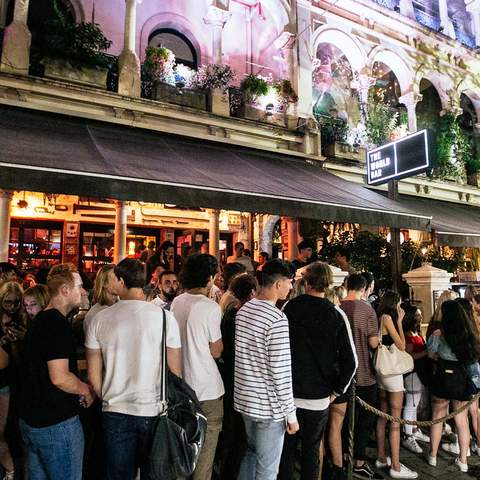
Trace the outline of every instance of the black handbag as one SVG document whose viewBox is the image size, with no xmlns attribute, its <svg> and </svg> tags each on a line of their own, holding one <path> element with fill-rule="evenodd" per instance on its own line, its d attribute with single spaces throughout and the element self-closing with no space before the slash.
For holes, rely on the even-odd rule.
<svg viewBox="0 0 480 480">
<path fill-rule="evenodd" d="M 437 397 L 450 400 L 466 401 L 470 398 L 468 382 L 468 374 L 465 366 L 460 362 L 446 360 L 439 358 L 434 368 L 430 389 L 433 394 Z"/>
<path fill-rule="evenodd" d="M 157 419 L 154 428 L 151 450 L 148 461 L 148 480 L 175 480 L 179 477 L 187 477 L 193 473 L 204 442 L 207 426 L 207 420 L 201 409 L 200 404 L 194 391 L 180 378 L 168 370 L 166 360 L 166 315 L 163 309 L 162 357 L 161 392 L 161 400 L 164 407 Z"/>
</svg>

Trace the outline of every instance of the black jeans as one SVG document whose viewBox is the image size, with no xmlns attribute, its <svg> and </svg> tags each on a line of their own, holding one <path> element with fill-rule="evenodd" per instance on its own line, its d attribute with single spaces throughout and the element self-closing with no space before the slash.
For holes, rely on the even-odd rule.
<svg viewBox="0 0 480 480">
<path fill-rule="evenodd" d="M 360 461 L 364 461 L 367 459 L 366 454 L 366 450 L 371 432 L 374 430 L 375 422 L 375 418 L 374 414 L 366 410 L 357 403 L 356 402 L 355 409 L 354 442 L 354 459 Z M 374 407 L 378 404 L 377 391 L 377 385 L 376 384 L 369 386 L 356 386 L 356 395 Z M 348 424 L 348 420 L 346 420 L 345 424 Z"/>
<path fill-rule="evenodd" d="M 301 480 L 317 480 L 319 475 L 319 447 L 325 431 L 328 420 L 329 408 L 319 411 L 309 410 L 297 408 L 297 418 L 301 429 L 294 435 L 285 434 L 283 450 L 280 465 L 278 480 L 291 480 L 294 476 L 295 458 L 298 442 L 301 441 Z"/>
<path fill-rule="evenodd" d="M 146 471 L 148 456 L 150 453 L 153 435 L 153 430 L 155 423 L 157 417 L 150 417 L 138 416 L 109 412 L 103 412 L 103 424 L 106 460 L 107 480 L 125 480 L 135 478 L 136 469 L 140 466 L 140 474 L 142 480 L 147 478 Z"/>
</svg>

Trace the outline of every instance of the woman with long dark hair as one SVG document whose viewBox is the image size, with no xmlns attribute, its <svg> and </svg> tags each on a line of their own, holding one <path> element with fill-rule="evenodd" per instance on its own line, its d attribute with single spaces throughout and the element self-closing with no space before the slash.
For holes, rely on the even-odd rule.
<svg viewBox="0 0 480 480">
<path fill-rule="evenodd" d="M 421 399 L 424 388 L 417 371 L 420 367 L 420 362 L 427 357 L 427 353 L 425 341 L 420 333 L 420 329 L 422 318 L 422 311 L 413 305 L 404 305 L 405 315 L 403 319 L 403 327 L 406 344 L 406 350 L 413 358 L 415 362 L 415 370 L 404 377 L 404 383 L 406 391 L 405 396 L 405 403 L 403 411 L 403 418 L 407 420 L 417 421 L 417 409 Z M 415 453 L 422 453 L 422 448 L 416 441 L 430 442 L 429 437 L 419 429 L 410 425 L 404 425 L 405 438 L 402 442 L 402 446 Z"/>
<path fill-rule="evenodd" d="M 468 366 L 478 361 L 480 357 L 480 341 L 477 328 L 473 324 L 464 307 L 457 301 L 450 300 L 442 304 L 442 311 L 441 328 L 434 331 L 428 341 L 427 348 L 429 355 L 437 361 L 435 372 L 431 386 L 433 419 L 441 418 L 447 413 L 449 401 L 453 401 L 453 410 L 461 408 L 470 397 L 468 386 Z M 470 440 L 470 434 L 468 422 L 468 412 L 464 411 L 454 416 L 459 442 L 459 455 L 454 462 L 463 473 L 468 471 L 467 457 Z M 442 434 L 442 423 L 431 426 L 431 448 L 428 461 L 431 466 L 437 466 L 437 454 Z"/>
<path fill-rule="evenodd" d="M 402 324 L 405 313 L 400 305 L 401 301 L 400 295 L 393 291 L 387 291 L 381 299 L 377 312 L 380 324 L 380 333 L 382 340 L 382 344 L 388 347 L 394 344 L 401 351 L 405 351 L 406 345 Z M 386 456 L 385 441 L 385 434 L 387 421 L 383 418 L 379 417 L 377 421 L 377 438 L 378 458 L 376 462 L 377 468 L 391 467 L 389 473 L 391 478 L 413 479 L 418 478 L 418 474 L 400 463 L 400 424 L 393 422 L 389 426 L 389 438 L 391 458 Z M 377 384 L 379 388 L 380 409 L 396 417 L 400 417 L 402 412 L 404 392 L 404 385 L 403 374 L 383 376 L 377 373 Z"/>
</svg>

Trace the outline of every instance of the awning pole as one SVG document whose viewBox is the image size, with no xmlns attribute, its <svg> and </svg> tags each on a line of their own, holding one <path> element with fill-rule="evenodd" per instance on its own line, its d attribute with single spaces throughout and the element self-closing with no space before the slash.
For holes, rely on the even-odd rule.
<svg viewBox="0 0 480 480">
<path fill-rule="evenodd" d="M 401 281 L 401 252 L 400 233 L 400 229 L 395 227 L 390 227 L 391 236 L 392 258 L 391 266 L 392 282 L 392 287 L 394 291 L 399 292 Z M 398 201 L 398 181 L 392 179 L 388 184 L 388 198 L 394 201 Z"/>
</svg>

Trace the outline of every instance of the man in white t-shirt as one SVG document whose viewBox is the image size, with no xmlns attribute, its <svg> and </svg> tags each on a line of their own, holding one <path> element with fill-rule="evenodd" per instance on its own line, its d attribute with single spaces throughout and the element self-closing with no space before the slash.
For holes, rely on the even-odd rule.
<svg viewBox="0 0 480 480">
<path fill-rule="evenodd" d="M 205 441 L 192 480 L 210 480 L 212 476 L 213 463 L 219 434 L 222 426 L 224 385 L 215 361 L 220 357 L 223 349 L 220 326 L 221 322 L 221 311 L 219 305 L 208 297 L 209 287 L 218 269 L 217 260 L 213 256 L 206 254 L 193 254 L 187 258 L 180 274 L 180 280 L 185 292 L 174 299 L 171 310 L 178 322 L 182 341 L 183 375 L 185 380 L 195 391 L 207 418 L 208 424 Z"/>
<path fill-rule="evenodd" d="M 145 282 L 144 265 L 136 259 L 125 259 L 114 268 L 115 280 L 110 287 L 115 290 L 120 299 L 116 304 L 98 313 L 87 328 L 85 344 L 87 348 L 88 376 L 91 384 L 103 404 L 103 421 L 107 478 L 111 480 L 121 480 L 134 478 L 137 466 L 140 466 L 141 476 L 145 474 L 155 420 L 161 409 L 161 379 L 163 310 L 146 301 L 142 288 Z M 166 312 L 166 329 L 167 363 L 172 372 L 181 377 L 181 342 L 177 323 L 171 312 Z"/>
</svg>

